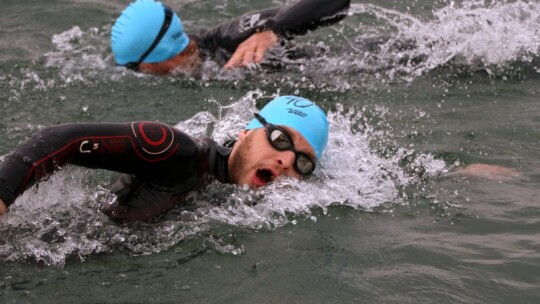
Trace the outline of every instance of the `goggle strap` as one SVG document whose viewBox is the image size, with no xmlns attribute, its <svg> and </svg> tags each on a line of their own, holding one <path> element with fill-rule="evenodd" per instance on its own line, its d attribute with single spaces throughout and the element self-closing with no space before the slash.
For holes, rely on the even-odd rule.
<svg viewBox="0 0 540 304">
<path fill-rule="evenodd" d="M 142 63 L 146 58 L 155 48 L 159 44 L 161 40 L 168 30 L 172 21 L 172 18 L 174 14 L 172 10 L 168 7 L 164 5 L 164 10 L 165 14 L 164 21 L 156 37 L 153 42 L 150 46 L 145 53 L 143 53 L 137 62 L 130 62 L 124 65 L 125 67 L 135 71 L 138 71 L 140 63 Z"/>
</svg>

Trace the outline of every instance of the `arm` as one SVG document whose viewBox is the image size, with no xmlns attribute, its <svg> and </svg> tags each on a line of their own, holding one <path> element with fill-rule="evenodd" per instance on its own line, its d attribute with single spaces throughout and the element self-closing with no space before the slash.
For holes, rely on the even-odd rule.
<svg viewBox="0 0 540 304">
<path fill-rule="evenodd" d="M 351 0 L 300 0 L 294 4 L 278 8 L 274 8 L 251 12 L 229 22 L 220 25 L 208 31 L 201 32 L 197 38 L 201 48 L 211 53 L 215 52 L 221 48 L 235 55 L 227 64 L 228 68 L 244 62 L 237 57 L 245 58 L 237 54 L 257 54 L 257 49 L 264 54 L 268 48 L 275 44 L 278 36 L 290 39 L 297 35 L 302 35 L 321 26 L 326 26 L 336 23 L 346 17 Z M 270 32 L 275 35 L 265 34 L 256 39 L 261 42 L 259 46 L 254 42 L 243 44 L 249 39 L 265 32 Z M 258 58 L 263 56 L 258 55 L 254 60 L 249 58 L 245 62 L 257 62 Z"/>
<path fill-rule="evenodd" d="M 494 165 L 482 164 L 472 164 L 467 166 L 454 169 L 451 175 L 463 176 L 472 177 L 477 177 L 500 181 L 509 180 L 521 176 L 521 174 L 518 170 L 511 168 Z"/>
<path fill-rule="evenodd" d="M 16 198 L 32 185 L 48 176 L 65 164 L 73 164 L 93 168 L 98 168 L 132 174 L 149 179 L 158 180 L 162 183 L 174 183 L 176 179 L 184 178 L 198 169 L 192 166 L 188 168 L 175 168 L 171 171 L 171 163 L 181 163 L 198 157 L 197 145 L 192 138 L 179 131 L 164 124 L 148 122 L 122 124 L 102 124 L 94 123 L 61 125 L 44 129 L 22 144 L 6 157 L 0 168 L 0 198 L 6 207 L 12 204 Z"/>
<path fill-rule="evenodd" d="M 301 0 L 289 6 L 280 9 L 276 15 L 267 21 L 266 27 L 270 29 L 279 35 L 289 37 L 299 35 L 304 35 L 307 31 L 314 30 L 321 26 L 326 26 L 334 24 L 340 21 L 346 17 L 350 4 L 350 0 Z"/>
<path fill-rule="evenodd" d="M 301 0 L 292 5 L 283 8 L 278 11 L 276 15 L 261 22 L 255 28 L 256 32 L 240 44 L 224 67 L 229 68 L 236 67 L 240 65 L 244 66 L 255 63 L 261 62 L 267 50 L 277 42 L 279 36 L 291 38 L 297 35 L 303 35 L 309 31 L 314 30 L 320 26 L 331 25 L 345 18 L 348 9 L 350 5 L 350 0 L 343 1 L 339 0 L 327 1 L 329 0 Z"/>
</svg>

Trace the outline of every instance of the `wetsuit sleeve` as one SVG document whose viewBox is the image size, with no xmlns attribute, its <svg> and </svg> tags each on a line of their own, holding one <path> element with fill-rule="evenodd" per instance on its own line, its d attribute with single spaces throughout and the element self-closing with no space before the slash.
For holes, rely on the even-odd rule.
<svg viewBox="0 0 540 304">
<path fill-rule="evenodd" d="M 278 8 L 271 8 L 263 10 L 251 12 L 233 20 L 218 26 L 210 30 L 204 30 L 194 37 L 197 41 L 202 53 L 207 52 L 212 53 L 222 49 L 232 53 L 236 50 L 237 46 L 256 32 L 267 30 L 272 30 L 279 36 L 289 39 L 295 36 L 304 34 L 319 27 L 334 24 L 345 18 L 350 4 L 350 0 L 301 0 L 291 5 Z"/>
<path fill-rule="evenodd" d="M 98 168 L 131 174 L 144 180 L 163 187 L 187 180 L 192 180 L 191 184 L 195 183 L 199 169 L 199 151 L 197 142 L 187 135 L 176 129 L 164 124 L 152 122 L 139 122 L 124 124 L 107 124 L 93 123 L 61 125 L 47 128 L 41 131 L 19 146 L 7 156 L 0 166 L 0 197 L 8 206 L 13 203 L 15 199 L 33 184 L 45 178 L 61 167 L 66 164 L 73 164 L 91 168 Z"/>
<path fill-rule="evenodd" d="M 269 28 L 279 35 L 288 37 L 298 35 L 303 35 L 308 31 L 313 30 L 321 26 L 327 26 L 338 22 L 346 17 L 350 4 L 350 0 L 301 0 L 289 6 L 284 7 L 277 12 L 275 16 L 259 26 L 263 29 Z"/>
</svg>

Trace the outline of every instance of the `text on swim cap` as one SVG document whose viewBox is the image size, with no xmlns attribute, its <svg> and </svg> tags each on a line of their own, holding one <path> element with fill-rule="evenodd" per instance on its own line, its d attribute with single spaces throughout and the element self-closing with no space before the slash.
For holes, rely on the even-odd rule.
<svg viewBox="0 0 540 304">
<path fill-rule="evenodd" d="M 304 118 L 308 115 L 307 114 L 299 110 L 291 108 L 287 108 L 289 114 L 293 114 L 301 117 Z"/>
</svg>

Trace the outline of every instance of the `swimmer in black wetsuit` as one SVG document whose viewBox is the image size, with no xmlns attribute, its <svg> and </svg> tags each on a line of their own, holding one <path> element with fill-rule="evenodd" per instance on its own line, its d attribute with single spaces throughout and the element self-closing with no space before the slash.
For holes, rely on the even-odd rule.
<svg viewBox="0 0 540 304">
<path fill-rule="evenodd" d="M 264 107 L 239 135 L 235 143 L 222 147 L 210 138 L 195 139 L 170 126 L 154 122 L 138 122 L 122 124 L 90 123 L 61 125 L 46 128 L 14 149 L 0 165 L 0 216 L 26 190 L 66 164 L 105 169 L 125 173 L 113 184 L 111 191 L 117 195 L 117 202 L 103 210 L 113 219 L 120 222 L 148 220 L 182 203 L 186 195 L 191 191 L 199 189 L 213 179 L 223 182 L 256 187 L 264 186 L 281 176 L 303 177 L 312 173 L 325 148 L 328 138 L 328 123 L 324 112 L 309 100 L 299 97 L 285 96 L 274 99 Z M 457 168 L 452 174 L 483 177 L 489 179 L 504 180 L 519 176 L 519 172 L 513 169 L 481 164 L 475 164 L 462 168 Z"/>
<path fill-rule="evenodd" d="M 138 0 L 128 6 L 116 21 L 111 32 L 111 44 L 116 63 L 134 70 L 157 74 L 189 73 L 198 69 L 202 60 L 209 58 L 223 64 L 226 69 L 261 62 L 267 50 L 279 41 L 285 42 L 298 35 L 302 35 L 321 26 L 335 24 L 346 17 L 351 0 L 300 0 L 289 6 L 266 9 L 249 13 L 209 30 L 203 30 L 195 35 L 187 35 L 178 16 L 169 8 L 153 0 Z"/>
<path fill-rule="evenodd" d="M 149 220 L 183 202 L 186 195 L 191 191 L 199 189 L 211 180 L 216 179 L 221 182 L 258 187 L 263 186 L 281 176 L 303 177 L 313 173 L 316 160 L 320 159 L 328 140 L 328 124 L 325 113 L 315 104 L 304 98 L 292 96 L 285 96 L 274 99 L 264 107 L 239 135 L 235 143 L 230 147 L 221 146 L 209 138 L 195 139 L 170 126 L 155 122 L 138 122 L 122 124 L 90 123 L 61 125 L 46 128 L 14 149 L 0 165 L 0 215 L 27 189 L 45 178 L 65 164 L 72 164 L 92 168 L 100 168 L 125 173 L 119 180 L 114 183 L 111 190 L 117 195 L 117 202 L 104 210 L 110 217 L 119 222 L 129 222 L 141 220 Z"/>
</svg>

